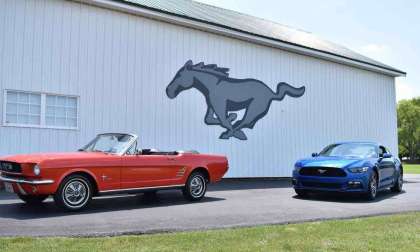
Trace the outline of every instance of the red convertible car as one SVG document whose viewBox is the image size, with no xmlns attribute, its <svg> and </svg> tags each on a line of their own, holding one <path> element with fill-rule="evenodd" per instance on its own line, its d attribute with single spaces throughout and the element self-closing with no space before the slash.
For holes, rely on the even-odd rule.
<svg viewBox="0 0 420 252">
<path fill-rule="evenodd" d="M 164 189 L 182 189 L 184 195 L 188 200 L 195 201 L 201 200 L 204 196 L 209 182 L 218 182 L 228 170 L 228 162 L 226 157 L 222 156 L 202 154 L 193 151 L 187 152 L 182 151 L 164 152 L 148 149 L 138 150 L 138 136 L 131 134 L 110 133 L 99 135 L 88 144 L 77 152 L 71 153 L 52 153 L 11 156 L 0 158 L 1 179 L 4 183 L 7 191 L 16 193 L 24 202 L 33 204 L 40 203 L 46 199 L 49 195 L 53 195 L 55 203 L 66 210 L 76 211 L 86 207 L 93 197 L 109 194 L 133 193 L 152 193 Z"/>
</svg>

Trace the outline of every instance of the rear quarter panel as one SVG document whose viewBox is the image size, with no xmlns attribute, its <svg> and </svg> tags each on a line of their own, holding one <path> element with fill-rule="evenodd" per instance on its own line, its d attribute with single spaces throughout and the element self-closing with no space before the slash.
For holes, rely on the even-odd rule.
<svg viewBox="0 0 420 252">
<path fill-rule="evenodd" d="M 189 170 L 185 177 L 188 178 L 189 174 L 193 171 L 198 168 L 204 168 L 208 171 L 211 183 L 213 183 L 221 180 L 221 178 L 225 175 L 228 170 L 228 159 L 224 156 L 219 155 L 201 154 L 185 154 L 185 161 L 189 163 L 187 165 L 189 168 Z"/>
</svg>

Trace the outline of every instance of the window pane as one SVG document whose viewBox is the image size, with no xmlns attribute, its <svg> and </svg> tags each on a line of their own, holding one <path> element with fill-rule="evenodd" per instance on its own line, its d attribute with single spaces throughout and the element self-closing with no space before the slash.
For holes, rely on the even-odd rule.
<svg viewBox="0 0 420 252">
<path fill-rule="evenodd" d="M 55 112 L 55 107 L 49 106 L 47 106 L 46 111 L 46 115 L 49 116 L 54 116 Z"/>
<path fill-rule="evenodd" d="M 17 93 L 12 91 L 7 91 L 7 101 L 11 103 L 16 103 L 17 101 Z"/>
<path fill-rule="evenodd" d="M 31 94 L 30 97 L 30 103 L 36 105 L 40 105 L 41 103 L 41 95 L 39 94 Z"/>
<path fill-rule="evenodd" d="M 47 116 L 45 120 L 46 121 L 46 125 L 50 126 L 54 126 L 55 124 L 55 119 L 56 118 Z"/>
<path fill-rule="evenodd" d="M 67 107 L 76 108 L 77 106 L 77 98 L 73 97 L 69 97 L 67 100 Z"/>
<path fill-rule="evenodd" d="M 19 103 L 23 103 L 28 104 L 29 102 L 29 94 L 27 93 L 22 93 L 22 92 L 18 94 L 18 101 Z"/>
<path fill-rule="evenodd" d="M 77 97 L 69 97 L 62 95 L 45 95 L 46 100 L 44 106 L 46 107 L 41 107 L 41 102 L 42 94 L 16 91 L 7 91 L 6 98 L 6 122 L 14 124 L 47 126 L 77 128 L 77 110 L 78 112 L 77 103 Z M 45 108 L 45 125 L 41 125 L 42 118 L 41 117 L 41 111 Z"/>
<path fill-rule="evenodd" d="M 30 108 L 30 114 L 35 115 L 40 115 L 41 109 L 40 105 L 31 105 Z"/>
<path fill-rule="evenodd" d="M 18 107 L 18 112 L 19 116 L 21 114 L 25 114 L 25 115 L 29 114 L 29 105 L 23 104 L 19 104 Z"/>
<path fill-rule="evenodd" d="M 66 116 L 65 108 L 63 107 L 55 107 L 55 116 L 57 117 L 61 117 L 65 118 Z"/>
<path fill-rule="evenodd" d="M 6 123 L 17 123 L 17 115 L 11 115 L 7 114 L 6 117 Z"/>
<path fill-rule="evenodd" d="M 9 114 L 15 114 L 16 116 L 17 112 L 17 104 L 9 103 L 7 103 L 6 108 L 6 113 Z"/>
<path fill-rule="evenodd" d="M 41 94 L 37 93 L 33 93 L 16 91 L 7 91 L 6 112 L 6 123 L 18 124 L 27 125 L 40 125 L 41 117 Z"/>
<path fill-rule="evenodd" d="M 34 125 L 39 125 L 40 123 L 40 116 L 30 116 L 29 119 L 29 124 Z"/>
<path fill-rule="evenodd" d="M 18 115 L 17 123 L 20 124 L 29 124 L 29 116 L 25 115 Z"/>
<path fill-rule="evenodd" d="M 65 107 L 66 105 L 66 97 L 61 96 L 57 96 L 56 105 L 56 106 L 60 106 Z"/>
<path fill-rule="evenodd" d="M 55 126 L 66 126 L 66 118 L 64 117 L 56 117 Z"/>
<path fill-rule="evenodd" d="M 46 105 L 49 106 L 55 106 L 55 104 L 56 96 L 48 95 L 46 97 Z"/>
<path fill-rule="evenodd" d="M 73 128 L 77 127 L 77 119 L 73 118 L 75 119 L 69 118 L 71 119 L 67 119 L 67 125 L 65 126 L 70 127 L 75 127 Z"/>
<path fill-rule="evenodd" d="M 77 112 L 75 108 L 66 108 L 66 113 L 67 117 L 74 118 L 78 117 L 77 116 Z"/>
</svg>

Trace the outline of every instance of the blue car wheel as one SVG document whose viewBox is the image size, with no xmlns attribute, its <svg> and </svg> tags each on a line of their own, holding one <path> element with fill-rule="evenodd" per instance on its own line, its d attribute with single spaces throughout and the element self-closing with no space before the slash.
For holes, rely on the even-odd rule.
<svg viewBox="0 0 420 252">
<path fill-rule="evenodd" d="M 400 171 L 398 174 L 397 181 L 396 179 L 395 183 L 393 187 L 391 187 L 391 191 L 399 193 L 402 192 L 403 182 L 403 173 Z"/>
<path fill-rule="evenodd" d="M 373 200 L 376 198 L 378 190 L 378 177 L 376 173 L 377 172 L 372 172 L 371 176 L 370 177 L 368 186 L 368 190 L 365 196 L 367 200 Z"/>
</svg>

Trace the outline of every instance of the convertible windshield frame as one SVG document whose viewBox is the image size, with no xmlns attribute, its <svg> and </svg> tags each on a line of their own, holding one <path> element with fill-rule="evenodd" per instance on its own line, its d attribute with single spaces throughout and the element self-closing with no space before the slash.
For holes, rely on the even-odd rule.
<svg viewBox="0 0 420 252">
<path fill-rule="evenodd" d="M 121 150 L 117 152 L 113 152 L 99 151 L 100 152 L 108 154 L 117 155 L 121 156 L 125 154 L 132 146 L 133 144 L 137 142 L 138 136 L 134 134 L 120 133 L 105 133 L 101 134 L 98 134 L 95 138 L 82 148 L 78 150 L 80 151 L 93 152 L 88 150 L 88 148 L 93 144 L 102 136 L 112 135 L 116 135 L 121 136 L 121 135 L 125 136 L 129 136 L 131 137 L 129 141 L 125 144 L 124 148 L 121 148 Z"/>
<path fill-rule="evenodd" d="M 319 154 L 319 156 L 332 157 L 349 157 L 368 158 L 378 158 L 379 156 L 379 146 L 376 145 L 372 143 L 335 143 L 337 144 L 333 144 L 329 145 L 322 150 Z M 370 155 L 362 155 L 364 156 L 356 155 L 343 154 L 339 155 L 333 155 L 330 153 L 326 153 L 329 152 L 331 151 L 329 150 L 342 146 L 346 146 L 345 145 L 350 146 L 348 145 L 357 147 L 358 146 L 370 146 L 374 148 L 376 150 L 375 151 L 374 155 L 368 156 Z"/>
</svg>

